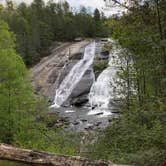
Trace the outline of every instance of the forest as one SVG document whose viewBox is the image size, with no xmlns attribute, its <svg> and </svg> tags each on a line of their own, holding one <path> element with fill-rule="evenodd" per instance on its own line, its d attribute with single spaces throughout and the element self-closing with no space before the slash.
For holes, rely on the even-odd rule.
<svg viewBox="0 0 166 166">
<path fill-rule="evenodd" d="M 118 164 L 123 164 L 143 166 L 166 166 L 166 0 L 132 0 L 127 3 L 117 0 L 110 0 L 108 6 L 109 10 L 118 5 L 128 10 L 120 15 L 116 14 L 106 18 L 97 8 L 93 12 L 89 11 L 86 7 L 82 6 L 78 12 L 73 12 L 70 6 L 67 2 L 63 3 L 56 3 L 51 0 L 46 4 L 41 0 L 35 0 L 29 5 L 22 3 L 15 5 L 12 1 L 6 0 L 6 6 L 0 4 L 0 142 L 13 145 L 24 148 L 34 149 L 75 156 L 80 156 L 111 161 Z M 58 117 L 47 118 L 47 113 L 49 108 L 49 104 L 46 98 L 34 92 L 31 82 L 29 69 L 40 61 L 44 57 L 49 55 L 49 48 L 54 41 L 74 41 L 77 37 L 86 38 L 101 38 L 110 37 L 119 43 L 120 47 L 126 49 L 120 56 L 125 62 L 125 68 L 122 68 L 118 74 L 119 79 L 124 80 L 125 84 L 121 85 L 123 89 L 120 93 L 124 94 L 125 98 L 123 104 L 120 108 L 120 116 L 117 118 L 112 118 L 111 122 L 107 128 L 101 131 L 97 131 L 93 143 L 86 142 L 83 146 L 79 144 L 84 133 L 71 131 L 67 132 L 62 128 L 53 128 L 48 125 Z M 79 154 L 79 148 L 83 148 L 88 153 Z"/>
<path fill-rule="evenodd" d="M 93 13 L 83 6 L 81 6 L 78 12 L 74 13 L 71 8 L 67 2 L 60 4 L 53 2 L 55 1 L 50 1 L 46 4 L 41 0 L 36 0 L 29 6 L 23 2 L 17 6 L 12 1 L 8 0 L 6 2 L 6 6 L 0 6 L 0 18 L 6 22 L 7 22 L 9 26 L 11 31 L 14 32 L 17 41 L 16 44 L 16 48 L 17 52 L 21 55 L 24 61 L 27 66 L 31 66 L 40 60 L 44 56 L 48 55 L 49 51 L 48 49 L 53 42 L 54 41 L 58 41 L 73 40 L 77 37 L 85 37 L 90 38 L 103 36 L 107 36 L 108 31 L 104 22 L 106 18 L 102 12 L 101 14 L 97 8 L 94 12 L 94 16 L 92 16 Z"/>
</svg>

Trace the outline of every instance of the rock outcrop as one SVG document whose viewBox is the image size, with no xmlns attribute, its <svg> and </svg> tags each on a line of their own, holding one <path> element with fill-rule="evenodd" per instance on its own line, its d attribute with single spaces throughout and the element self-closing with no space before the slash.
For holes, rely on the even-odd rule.
<svg viewBox="0 0 166 166">
<path fill-rule="evenodd" d="M 31 69 L 32 73 L 32 79 L 34 87 L 38 94 L 39 93 L 40 93 L 49 98 L 50 102 L 52 102 L 54 98 L 56 90 L 65 77 L 70 71 L 75 64 L 81 59 L 82 59 L 85 46 L 91 42 L 90 40 L 84 40 L 84 41 L 72 43 L 68 43 L 68 42 L 64 43 L 56 44 L 56 48 L 52 47 L 51 55 L 42 59 L 40 63 L 35 66 Z M 85 95 L 84 96 L 88 93 L 93 82 L 94 77 L 92 69 L 90 68 L 84 75 L 82 79 L 78 84 L 69 98 L 69 100 L 63 105 L 67 105 L 71 103 L 73 104 L 78 100 L 75 98 L 80 97 L 79 102 L 81 102 L 82 95 Z M 84 97 L 83 101 L 84 103 L 85 99 Z M 71 101 L 73 100 L 74 102 Z"/>
</svg>

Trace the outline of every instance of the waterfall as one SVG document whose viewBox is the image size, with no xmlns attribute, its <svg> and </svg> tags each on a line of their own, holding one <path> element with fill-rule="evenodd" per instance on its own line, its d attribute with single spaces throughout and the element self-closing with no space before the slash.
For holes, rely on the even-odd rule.
<svg viewBox="0 0 166 166">
<path fill-rule="evenodd" d="M 112 41 L 113 48 L 112 49 L 109 56 L 109 63 L 107 68 L 101 73 L 97 79 L 93 84 L 90 91 L 89 96 L 89 101 L 91 105 L 92 108 L 96 108 L 88 112 L 89 116 L 90 115 L 101 113 L 103 113 L 102 117 L 103 116 L 107 116 L 112 114 L 111 113 L 109 109 L 108 111 L 110 100 L 114 98 L 115 93 L 114 90 L 117 85 L 115 85 L 115 80 L 117 79 L 116 77 L 117 69 L 115 66 L 115 62 L 118 58 L 117 56 L 120 52 L 121 50 L 117 48 L 116 47 L 115 43 Z"/>
<path fill-rule="evenodd" d="M 93 42 L 91 43 L 85 47 L 85 49 L 83 59 L 82 59 L 77 63 L 76 63 L 68 74 L 64 79 L 57 90 L 56 89 L 56 94 L 54 100 L 54 104 L 50 107 L 58 107 L 62 105 L 68 98 L 69 97 L 76 86 L 78 84 L 85 73 L 92 64 L 95 56 L 95 42 Z"/>
</svg>

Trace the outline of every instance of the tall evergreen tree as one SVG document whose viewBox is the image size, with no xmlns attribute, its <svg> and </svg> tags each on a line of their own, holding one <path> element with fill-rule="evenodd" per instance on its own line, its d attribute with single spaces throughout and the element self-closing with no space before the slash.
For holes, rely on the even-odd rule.
<svg viewBox="0 0 166 166">
<path fill-rule="evenodd" d="M 101 16 L 100 15 L 100 11 L 96 8 L 94 12 L 94 19 L 96 22 L 100 21 Z"/>
<path fill-rule="evenodd" d="M 20 56 L 16 53 L 15 48 L 15 37 L 13 33 L 9 31 L 9 29 L 6 23 L 1 20 L 0 21 L 0 120 L 1 118 L 0 123 L 1 128 L 0 133 L 0 140 L 4 142 L 10 143 L 12 142 L 19 123 L 15 118 L 17 117 L 17 119 L 21 113 L 22 115 L 22 111 L 28 111 L 28 107 L 30 108 L 31 103 L 27 108 L 27 106 L 29 103 L 30 98 L 32 97 L 31 90 L 29 84 L 26 79 L 27 73 L 25 66 Z"/>
</svg>

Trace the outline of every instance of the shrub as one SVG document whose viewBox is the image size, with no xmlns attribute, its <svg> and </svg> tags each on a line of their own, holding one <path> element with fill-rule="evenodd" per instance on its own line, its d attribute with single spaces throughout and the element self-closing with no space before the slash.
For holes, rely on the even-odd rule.
<svg viewBox="0 0 166 166">
<path fill-rule="evenodd" d="M 104 69 L 108 67 L 108 60 L 96 60 L 93 65 L 93 69 L 95 73 L 98 73 L 99 71 L 99 73 L 103 71 Z"/>
</svg>

